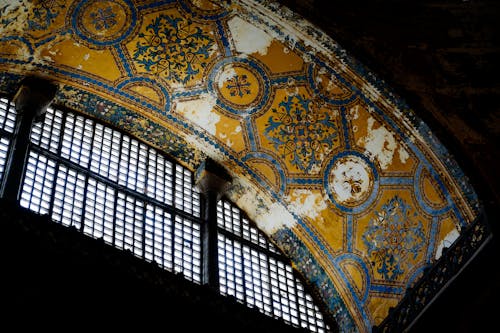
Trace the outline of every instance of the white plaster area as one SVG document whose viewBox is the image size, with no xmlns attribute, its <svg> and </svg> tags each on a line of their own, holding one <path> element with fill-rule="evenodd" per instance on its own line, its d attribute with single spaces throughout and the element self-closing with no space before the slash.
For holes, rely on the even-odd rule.
<svg viewBox="0 0 500 333">
<path fill-rule="evenodd" d="M 223 153 L 212 145 L 207 143 L 204 139 L 197 135 L 193 134 L 189 134 L 184 137 L 189 146 L 193 148 L 194 151 L 204 152 L 202 153 L 207 157 L 209 157 L 216 161 L 222 161 L 225 157 Z M 197 165 L 193 165 L 194 168 L 198 167 Z M 185 148 L 188 149 L 190 148 Z"/>
<path fill-rule="evenodd" d="M 296 223 L 295 219 L 289 211 L 279 203 L 274 203 L 269 207 L 268 211 L 256 218 L 256 222 L 259 228 L 269 235 L 273 234 L 279 230 L 285 227 L 292 228 Z"/>
<path fill-rule="evenodd" d="M 199 96 L 199 98 L 193 100 L 185 101 L 178 102 L 176 108 L 176 112 L 183 115 L 186 119 L 197 125 L 205 130 L 212 135 L 216 135 L 216 125 L 220 120 L 220 116 L 213 112 L 213 109 L 216 103 L 216 98 L 211 94 L 207 93 Z"/>
<path fill-rule="evenodd" d="M 370 192 L 372 188 L 371 172 L 369 168 L 363 160 L 355 156 L 351 156 L 337 161 L 331 171 L 330 177 L 331 181 L 329 185 L 332 192 L 337 202 L 344 204 L 358 201 L 364 198 L 368 192 Z"/>
<path fill-rule="evenodd" d="M 236 16 L 227 22 L 237 51 L 246 54 L 258 53 L 262 55 L 267 54 L 267 50 L 273 39 L 273 37 L 269 35 L 262 30 L 247 22 L 237 16 Z"/>
<path fill-rule="evenodd" d="M 356 105 L 349 109 L 349 115 L 350 119 L 355 120 L 359 118 L 359 110 L 360 106 L 358 105 Z"/>
<path fill-rule="evenodd" d="M 320 213 L 328 208 L 327 204 L 323 196 L 319 193 L 315 193 L 305 189 L 300 189 L 296 190 L 292 190 L 289 196 L 287 196 L 287 201 L 291 203 L 289 206 L 292 211 L 297 214 L 301 216 L 306 216 L 314 220 L 320 219 Z"/>
<path fill-rule="evenodd" d="M 297 42 L 300 41 L 307 47 L 311 47 L 310 54 L 321 53 L 329 59 L 338 58 L 331 50 L 339 48 L 337 43 L 330 37 L 319 30 L 308 21 L 294 13 L 286 7 L 280 5 L 274 1 L 236 0 L 234 1 L 240 3 L 245 10 L 253 14 L 264 18 L 270 26 L 277 26 L 283 33 L 282 35 L 272 32 L 275 38 L 287 44 L 290 49 L 294 49 Z M 306 63 L 310 62 L 307 53 L 303 53 L 303 58 Z"/>
<path fill-rule="evenodd" d="M 239 207 L 246 212 L 249 218 L 255 222 L 260 230 L 270 236 L 281 229 L 286 228 L 291 228 L 297 223 L 293 215 L 289 212 L 287 208 L 281 204 L 273 201 L 268 195 L 258 190 L 246 179 L 240 177 L 233 180 L 233 187 L 229 190 L 227 194 L 232 201 Z"/>
<path fill-rule="evenodd" d="M 406 149 L 400 145 L 399 149 L 398 150 L 399 158 L 401 163 L 404 164 L 405 164 L 410 156 Z"/>
<path fill-rule="evenodd" d="M 224 67 L 223 71 L 218 75 L 217 81 L 219 89 L 222 89 L 225 83 L 229 80 L 235 77 L 237 74 L 232 65 L 233 64 L 228 64 L 228 65 Z"/>
<path fill-rule="evenodd" d="M 408 153 L 396 140 L 393 134 L 382 125 L 374 129 L 375 120 L 373 117 L 369 117 L 367 121 L 367 136 L 359 139 L 358 140 L 357 144 L 365 148 L 371 159 L 377 159 L 381 168 L 384 170 L 388 168 L 388 166 L 392 164 L 395 152 L 398 148 L 398 151 L 401 163 L 405 164 L 409 157 Z"/>
<path fill-rule="evenodd" d="M 449 248 L 459 236 L 459 232 L 455 227 L 453 230 L 448 233 L 445 237 L 438 245 L 436 249 L 435 256 L 436 260 L 440 258 L 444 247 L 448 247 Z"/>
</svg>

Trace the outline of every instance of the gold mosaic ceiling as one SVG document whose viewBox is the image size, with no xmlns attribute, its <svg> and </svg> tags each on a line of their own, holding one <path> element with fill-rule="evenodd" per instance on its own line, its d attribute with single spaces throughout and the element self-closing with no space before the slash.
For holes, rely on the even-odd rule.
<svg viewBox="0 0 500 333">
<path fill-rule="evenodd" d="M 458 166 L 430 131 L 397 96 L 331 39 L 289 11 L 269 1 L 238 1 L 60 0 L 14 0 L 0 3 L 0 93 L 10 94 L 23 75 L 46 76 L 60 85 L 56 102 L 107 121 L 162 149 L 193 170 L 208 156 L 225 166 L 235 178 L 227 196 L 244 210 L 277 244 L 291 259 L 295 267 L 315 288 L 342 331 L 368 331 L 381 321 L 427 267 L 440 257 L 443 246 L 451 244 L 477 215 L 478 200 Z"/>
</svg>

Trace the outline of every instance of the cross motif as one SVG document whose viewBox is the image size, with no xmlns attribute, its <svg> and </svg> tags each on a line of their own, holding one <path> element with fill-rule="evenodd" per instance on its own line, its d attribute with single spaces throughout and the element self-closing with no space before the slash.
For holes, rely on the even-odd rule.
<svg viewBox="0 0 500 333">
<path fill-rule="evenodd" d="M 92 22 L 97 30 L 109 29 L 110 28 L 114 26 L 117 22 L 115 18 L 116 18 L 116 14 L 113 13 L 111 7 L 108 7 L 104 9 L 104 10 L 100 8 L 95 12 L 91 13 L 90 17 L 94 20 Z"/>
<path fill-rule="evenodd" d="M 252 85 L 247 80 L 247 75 L 236 75 L 229 79 L 228 78 L 229 83 L 226 83 L 226 88 L 230 91 L 230 95 L 234 97 L 234 96 L 238 95 L 241 99 L 245 94 L 250 94 L 251 92 L 252 91 L 248 88 Z"/>
</svg>

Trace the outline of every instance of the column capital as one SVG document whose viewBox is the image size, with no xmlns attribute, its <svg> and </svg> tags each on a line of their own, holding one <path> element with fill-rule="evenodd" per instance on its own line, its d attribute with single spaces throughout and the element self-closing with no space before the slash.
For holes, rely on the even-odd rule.
<svg viewBox="0 0 500 333">
<path fill-rule="evenodd" d="M 218 202 L 220 199 L 231 184 L 232 179 L 228 172 L 220 165 L 213 160 L 208 158 L 199 166 L 194 175 L 195 179 L 194 178 L 195 185 L 199 190 L 202 194 L 207 195 L 208 193 L 212 193 L 216 194 L 217 200 Z"/>
<path fill-rule="evenodd" d="M 8 156 L 6 160 L 3 179 L 0 185 L 0 192 L 3 198 L 16 202 L 19 200 L 23 179 L 25 169 L 29 152 L 30 140 L 30 134 L 32 129 L 33 123 L 42 120 L 46 110 L 52 101 L 57 90 L 57 86 L 46 80 L 35 77 L 27 77 L 22 80 L 19 88 L 13 100 L 17 113 L 15 129 L 11 143 Z"/>
<path fill-rule="evenodd" d="M 57 86 L 48 80 L 37 77 L 29 76 L 31 77 L 26 77 L 21 81 L 19 89 L 13 99 L 17 113 L 24 116 L 33 117 L 35 121 L 40 121 L 43 117 L 47 108 L 54 98 L 57 90 Z"/>
</svg>

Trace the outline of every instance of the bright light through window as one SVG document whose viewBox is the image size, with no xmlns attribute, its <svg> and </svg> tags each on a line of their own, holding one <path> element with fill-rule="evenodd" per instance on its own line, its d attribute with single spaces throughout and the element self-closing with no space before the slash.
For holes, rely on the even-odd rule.
<svg viewBox="0 0 500 333">
<path fill-rule="evenodd" d="M 171 272 L 180 273 L 193 282 L 202 284 L 201 195 L 193 188 L 191 172 L 154 149 L 127 135 L 84 116 L 49 108 L 43 121 L 32 128 L 31 141 L 19 205 L 38 213 L 49 215 L 56 223 L 75 228 L 87 236 L 101 238 L 107 243 L 121 249 L 130 251 L 137 256 L 158 265 Z M 281 253 L 245 216 L 238 208 L 225 200 L 217 205 L 219 282 L 221 294 L 233 296 L 240 302 L 257 309 L 267 315 L 280 318 L 292 325 L 305 328 L 313 332 L 329 332 L 321 313 Z M 3 177 L 15 123 L 16 115 L 13 106 L 5 99 L 0 99 L 0 181 Z"/>
</svg>

